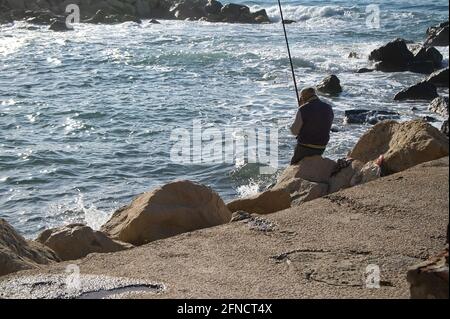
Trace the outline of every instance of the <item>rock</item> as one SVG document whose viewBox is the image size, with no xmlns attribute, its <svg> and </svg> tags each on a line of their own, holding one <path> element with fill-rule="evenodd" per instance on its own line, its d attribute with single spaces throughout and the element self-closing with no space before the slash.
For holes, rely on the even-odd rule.
<svg viewBox="0 0 450 319">
<path fill-rule="evenodd" d="M 227 204 L 228 209 L 232 212 L 241 211 L 245 211 L 252 214 L 269 214 L 289 208 L 291 205 L 291 198 L 288 192 L 281 190 L 269 190 L 251 197 L 240 199 L 235 200 Z"/>
<path fill-rule="evenodd" d="M 407 275 L 407 279 L 410 284 L 411 299 L 449 299 L 449 283 L 448 279 L 449 274 L 448 261 L 448 246 L 445 251 L 437 256 L 432 258 L 409 269 Z"/>
<path fill-rule="evenodd" d="M 412 52 L 408 49 L 406 41 L 403 39 L 397 39 L 371 52 L 369 56 L 369 61 L 382 62 L 379 64 L 377 64 L 377 70 L 384 71 L 403 71 L 407 70 L 408 66 L 413 62 L 414 58 Z"/>
<path fill-rule="evenodd" d="M 333 160 L 319 156 L 313 156 L 311 157 L 307 157 L 305 158 L 297 164 L 288 166 L 282 173 L 278 179 L 276 184 L 281 184 L 295 179 L 296 178 L 300 178 L 311 182 L 322 183 L 328 184 L 332 173 L 337 165 Z"/>
<path fill-rule="evenodd" d="M 438 97 L 433 100 L 430 104 L 428 108 L 429 111 L 439 114 L 442 116 L 447 117 L 449 116 L 449 98 L 446 96 L 442 97 Z"/>
<path fill-rule="evenodd" d="M 254 22 L 259 23 L 270 23 L 271 21 L 265 9 L 262 9 L 253 13 L 252 12 L 253 19 L 254 17 Z"/>
<path fill-rule="evenodd" d="M 38 243 L 26 240 L 13 229 L 4 219 L 0 219 L 0 276 L 25 269 L 38 268 L 40 264 L 47 264 L 59 261 L 59 259 L 54 252 L 50 249 Z"/>
<path fill-rule="evenodd" d="M 231 218 L 231 213 L 217 193 L 205 186 L 188 181 L 177 181 L 143 194 L 135 198 L 130 205 L 124 207 L 115 212 L 111 218 L 101 229 L 112 237 L 134 245 L 141 245 L 152 241 L 203 228 L 211 227 L 229 222 Z"/>
<path fill-rule="evenodd" d="M 447 21 L 435 27 L 429 28 L 427 32 L 428 37 L 425 41 L 425 46 L 448 46 L 449 44 L 449 25 L 448 21 Z"/>
<path fill-rule="evenodd" d="M 230 3 L 223 6 L 221 10 L 221 14 L 224 18 L 223 22 L 234 22 L 249 23 L 254 22 L 254 18 L 250 12 L 250 8 L 244 5 Z"/>
<path fill-rule="evenodd" d="M 449 137 L 449 125 L 448 120 L 445 120 L 442 125 L 441 128 L 441 133 L 442 133 L 448 137 Z"/>
<path fill-rule="evenodd" d="M 414 58 L 415 63 L 431 62 L 434 68 L 438 68 L 442 66 L 443 57 L 442 55 L 436 48 L 432 47 L 422 47 L 415 53 Z"/>
<path fill-rule="evenodd" d="M 378 159 L 381 155 L 384 157 L 383 168 L 388 174 L 402 171 L 418 164 L 448 156 L 449 152 L 448 138 L 442 134 L 439 130 L 422 120 L 415 120 L 402 123 L 394 121 L 384 121 L 377 124 L 370 129 L 362 136 L 348 156 L 365 163 Z"/>
<path fill-rule="evenodd" d="M 350 182 L 350 185 L 353 186 L 357 185 L 364 184 L 382 177 L 382 169 L 381 164 L 376 161 L 371 161 L 367 163 L 354 175 L 353 176 Z"/>
<path fill-rule="evenodd" d="M 359 74 L 374 72 L 376 70 L 367 68 L 362 68 L 360 69 L 359 69 L 355 72 Z"/>
<path fill-rule="evenodd" d="M 285 25 L 290 24 L 296 23 L 298 22 L 294 20 L 284 19 L 283 22 Z"/>
<path fill-rule="evenodd" d="M 149 20 L 149 24 L 161 24 L 158 20 L 154 19 L 150 19 L 152 20 Z"/>
<path fill-rule="evenodd" d="M 381 121 L 389 119 L 399 119 L 400 117 L 399 113 L 390 111 L 378 110 L 360 110 L 357 109 L 353 110 L 346 110 L 344 114 L 344 124 L 369 124 L 374 125 Z"/>
<path fill-rule="evenodd" d="M 127 249 L 133 248 L 132 245 L 124 243 L 111 239 L 105 234 L 99 231 L 95 231 L 86 225 L 80 224 L 73 224 L 65 226 L 46 230 L 39 235 L 36 241 L 48 247 L 54 251 L 62 261 L 81 259 L 91 253 L 106 253 L 115 252 Z"/>
<path fill-rule="evenodd" d="M 183 0 L 173 6 L 170 10 L 177 19 L 185 20 L 186 19 L 198 20 L 201 18 L 206 16 L 205 7 L 209 4 L 208 0 Z"/>
<path fill-rule="evenodd" d="M 422 117 L 423 120 L 430 123 L 433 123 L 439 121 L 435 118 L 430 116 L 426 116 Z"/>
<path fill-rule="evenodd" d="M 338 94 L 342 92 L 342 87 L 341 87 L 339 78 L 335 75 L 331 75 L 323 79 L 321 83 L 317 85 L 317 90 L 324 93 L 333 94 Z"/>
<path fill-rule="evenodd" d="M 312 182 L 299 178 L 292 178 L 294 179 L 284 181 L 275 185 L 273 190 L 283 190 L 289 193 L 291 198 L 291 206 L 297 206 L 304 203 L 324 196 L 328 194 L 328 184 L 324 183 L 318 183 Z"/>
<path fill-rule="evenodd" d="M 355 180 L 355 175 L 359 174 L 364 165 L 365 164 L 357 160 L 354 160 L 349 166 L 342 169 L 336 174 L 331 177 L 329 184 L 328 192 L 329 194 L 334 193 L 339 191 L 356 185 L 357 178 Z M 360 183 L 362 180 L 360 178 Z"/>
<path fill-rule="evenodd" d="M 243 211 L 237 211 L 232 214 L 232 217 L 230 223 L 239 221 L 246 220 L 252 218 L 252 215 L 250 213 Z"/>
<path fill-rule="evenodd" d="M 64 21 L 59 20 L 55 21 L 50 25 L 49 29 L 53 31 L 59 32 L 64 31 L 69 31 L 73 30 L 73 27 L 68 27 L 65 21 Z"/>
<path fill-rule="evenodd" d="M 348 58 L 358 58 L 358 54 L 355 52 L 350 52 L 348 56 Z"/>
<path fill-rule="evenodd" d="M 394 100 L 432 100 L 439 96 L 438 95 L 436 87 L 434 84 L 424 81 L 410 87 L 401 91 L 395 95 Z"/>
<path fill-rule="evenodd" d="M 223 6 L 219 1 L 213 0 L 209 0 L 207 4 L 205 5 L 204 9 L 207 14 L 219 15 Z"/>
<path fill-rule="evenodd" d="M 432 83 L 433 84 L 438 87 L 449 87 L 449 69 L 448 67 L 442 70 L 439 70 L 433 73 L 427 78 L 426 82 Z"/>
</svg>

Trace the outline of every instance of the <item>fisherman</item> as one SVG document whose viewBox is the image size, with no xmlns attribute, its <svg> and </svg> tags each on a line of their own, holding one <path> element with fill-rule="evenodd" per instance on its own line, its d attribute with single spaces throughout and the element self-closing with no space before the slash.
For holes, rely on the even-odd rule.
<svg viewBox="0 0 450 319">
<path fill-rule="evenodd" d="M 291 161 L 291 165 L 296 164 L 306 157 L 318 155 L 322 155 L 326 148 L 330 138 L 330 133 L 334 116 L 334 115 L 331 105 L 324 102 L 319 99 L 314 88 L 304 88 L 300 94 L 300 105 L 294 122 L 290 129 L 293 135 L 297 136 L 297 145 L 295 149 L 294 155 Z"/>
</svg>

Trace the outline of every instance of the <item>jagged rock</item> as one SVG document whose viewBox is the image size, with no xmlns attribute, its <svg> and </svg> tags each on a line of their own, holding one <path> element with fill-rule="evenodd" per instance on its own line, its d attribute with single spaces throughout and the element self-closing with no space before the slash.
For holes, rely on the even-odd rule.
<svg viewBox="0 0 450 319">
<path fill-rule="evenodd" d="M 449 299 L 449 281 L 448 252 L 448 247 L 443 253 L 409 269 L 407 275 L 407 279 L 410 284 L 411 299 Z"/>
<path fill-rule="evenodd" d="M 207 13 L 206 14 L 205 8 L 208 4 L 208 0 L 185 0 L 176 4 L 172 7 L 171 11 L 176 18 L 184 20 L 187 19 L 199 20 L 200 18 L 205 17 Z"/>
<path fill-rule="evenodd" d="M 439 130 L 422 120 L 415 120 L 402 123 L 394 121 L 384 121 L 379 123 L 374 126 L 363 135 L 348 156 L 365 163 L 378 159 L 381 155 L 384 157 L 383 168 L 386 173 L 392 173 L 399 172 L 421 163 L 441 158 L 449 155 L 449 147 L 448 138 L 442 134 Z"/>
<path fill-rule="evenodd" d="M 355 109 L 357 110 L 346 110 L 344 114 L 344 124 L 370 124 L 374 125 L 381 121 L 389 119 L 399 119 L 400 117 L 399 113 L 390 111 L 378 110 L 361 110 Z"/>
<path fill-rule="evenodd" d="M 86 225 L 80 224 L 72 224 L 65 226 L 46 230 L 39 235 L 36 241 L 48 247 L 54 251 L 60 259 L 64 261 L 69 260 L 74 260 L 82 258 L 91 253 L 104 253 L 115 252 L 127 249 L 133 248 L 132 245 L 111 239 L 105 234 L 99 231 L 95 231 Z"/>
<path fill-rule="evenodd" d="M 395 95 L 394 100 L 432 100 L 439 96 L 438 95 L 436 87 L 434 84 L 424 81 L 410 87 L 401 91 Z"/>
<path fill-rule="evenodd" d="M 207 4 L 205 5 L 204 9 L 207 14 L 218 15 L 219 15 L 223 6 L 219 1 L 213 0 L 209 0 Z"/>
<path fill-rule="evenodd" d="M 432 83 L 433 84 L 438 87 L 449 87 L 449 69 L 447 66 L 447 68 L 440 70 L 437 71 L 433 73 L 427 78 L 426 82 Z"/>
<path fill-rule="evenodd" d="M 377 70 L 390 72 L 393 71 L 404 71 L 408 69 L 409 65 L 413 62 L 414 58 L 412 52 L 408 49 L 406 41 L 403 39 L 396 39 L 377 49 L 371 52 L 369 56 L 369 61 L 381 62 L 375 66 Z"/>
<path fill-rule="evenodd" d="M 448 46 L 449 44 L 449 22 L 447 21 L 435 27 L 432 27 L 427 30 L 427 38 L 425 41 L 425 45 L 428 46 Z"/>
<path fill-rule="evenodd" d="M 443 57 L 442 55 L 436 48 L 432 47 L 422 47 L 415 53 L 414 58 L 415 63 L 431 62 L 434 68 L 438 68 L 442 66 Z"/>
<path fill-rule="evenodd" d="M 348 56 L 348 58 L 358 58 L 358 56 L 357 52 L 350 52 Z"/>
<path fill-rule="evenodd" d="M 241 211 L 245 211 L 252 214 L 268 214 L 283 210 L 289 208 L 291 205 L 291 198 L 288 192 L 281 190 L 268 190 L 268 191 L 249 197 L 235 200 L 227 204 L 228 209 L 232 212 Z"/>
<path fill-rule="evenodd" d="M 429 111 L 439 114 L 445 117 L 449 117 L 449 98 L 446 96 L 442 97 L 438 97 L 433 100 L 430 104 L 428 108 Z"/>
<path fill-rule="evenodd" d="M 214 226 L 230 222 L 231 213 L 217 193 L 205 186 L 188 181 L 178 181 L 165 185 L 150 192 L 145 193 L 135 198 L 130 205 L 124 207 L 115 212 L 111 218 L 101 229 L 112 237 L 134 245 L 141 245 L 152 241 L 203 228 Z"/>
<path fill-rule="evenodd" d="M 38 243 L 30 241 L 26 241 L 22 236 L 15 231 L 13 227 L 8 224 L 4 219 L 0 219 L 0 276 L 25 269 L 36 268 L 41 264 L 47 264 L 59 261 L 59 259 L 52 250 Z"/>
<path fill-rule="evenodd" d="M 448 120 L 445 120 L 442 125 L 441 128 L 441 132 L 448 137 L 449 137 L 449 125 Z"/>
<path fill-rule="evenodd" d="M 150 19 L 152 20 L 149 20 L 149 24 L 161 24 L 158 20 L 154 19 Z"/>
<path fill-rule="evenodd" d="M 250 8 L 244 5 L 231 3 L 223 6 L 221 10 L 221 14 L 224 18 L 223 22 L 234 22 L 249 23 L 254 22 L 254 18 L 250 12 Z"/>
<path fill-rule="evenodd" d="M 321 83 L 317 85 L 317 90 L 324 93 L 333 94 L 338 94 L 342 92 L 342 87 L 341 87 L 339 78 L 335 75 L 330 75 L 323 79 Z"/>
<path fill-rule="evenodd" d="M 253 13 L 252 14 L 253 17 L 255 22 L 258 23 L 270 23 L 271 21 L 265 9 L 262 9 Z"/>
</svg>

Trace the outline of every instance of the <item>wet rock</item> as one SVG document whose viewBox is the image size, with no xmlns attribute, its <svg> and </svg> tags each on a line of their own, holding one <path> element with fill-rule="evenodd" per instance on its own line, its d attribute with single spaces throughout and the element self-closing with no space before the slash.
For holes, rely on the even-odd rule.
<svg viewBox="0 0 450 319">
<path fill-rule="evenodd" d="M 374 125 L 381 121 L 391 119 L 399 119 L 400 115 L 396 112 L 380 110 L 361 110 L 355 109 L 357 110 L 346 110 L 344 117 L 344 124 L 370 124 Z"/>
<path fill-rule="evenodd" d="M 172 7 L 171 11 L 174 16 L 178 19 L 182 19 L 183 20 L 187 19 L 198 20 L 203 17 L 207 14 L 205 10 L 206 6 L 210 3 L 206 0 L 186 0 L 179 2 Z"/>
<path fill-rule="evenodd" d="M 448 46 L 449 44 L 449 22 L 447 21 L 437 26 L 429 28 L 427 31 L 427 38 L 425 41 L 425 46 Z"/>
<path fill-rule="evenodd" d="M 285 25 L 296 23 L 298 22 L 294 20 L 284 19 L 283 21 Z"/>
<path fill-rule="evenodd" d="M 342 89 L 339 78 L 335 75 L 330 75 L 323 79 L 321 83 L 317 85 L 317 90 L 323 93 L 332 94 L 338 94 L 342 92 Z"/>
<path fill-rule="evenodd" d="M 394 100 L 432 100 L 439 96 L 438 95 L 436 87 L 434 84 L 424 81 L 410 87 L 401 91 L 395 95 Z"/>
<path fill-rule="evenodd" d="M 407 279 L 410 284 L 411 299 L 449 299 L 449 289 L 448 247 L 443 253 L 409 269 L 407 275 Z"/>
<path fill-rule="evenodd" d="M 415 53 L 414 58 L 414 62 L 417 63 L 425 63 L 430 62 L 434 68 L 440 68 L 442 64 L 443 58 L 442 54 L 435 48 L 433 47 L 422 47 Z"/>
<path fill-rule="evenodd" d="M 117 241 L 110 238 L 105 234 L 99 231 L 95 231 L 86 225 L 80 224 L 73 224 L 65 226 L 46 230 L 39 235 L 36 241 L 52 249 L 62 261 L 80 259 L 91 253 L 104 253 L 115 252 L 127 249 L 133 248 L 132 245 Z"/>
<path fill-rule="evenodd" d="M 73 27 L 67 25 L 66 22 L 67 21 L 60 20 L 56 20 L 50 25 L 49 29 L 53 31 L 59 32 L 64 31 L 72 31 L 73 29 Z"/>
<path fill-rule="evenodd" d="M 265 9 L 262 9 L 253 13 L 252 14 L 253 17 L 255 22 L 260 24 L 263 23 L 270 23 L 271 21 Z"/>
<path fill-rule="evenodd" d="M 188 181 L 177 181 L 165 185 L 150 192 L 145 193 L 135 198 L 130 205 L 124 207 L 115 212 L 109 221 L 100 229 L 114 238 L 135 245 L 141 245 L 152 241 L 203 228 L 211 227 L 229 222 L 232 214 L 218 194 L 205 186 Z"/>
<path fill-rule="evenodd" d="M 438 87 L 449 87 L 449 69 L 447 66 L 447 68 L 440 70 L 437 71 L 433 73 L 427 78 L 426 82 L 432 83 L 433 84 Z"/>
<path fill-rule="evenodd" d="M 360 69 L 359 69 L 355 72 L 359 74 L 374 72 L 376 70 L 367 68 L 362 68 Z"/>
<path fill-rule="evenodd" d="M 158 20 L 154 19 L 151 19 L 149 22 L 149 24 L 161 24 Z"/>
<path fill-rule="evenodd" d="M 383 156 L 383 167 L 386 173 L 392 173 L 399 172 L 421 163 L 441 158 L 449 155 L 449 149 L 448 138 L 442 134 L 439 130 L 422 120 L 417 120 L 400 123 L 393 121 L 384 121 L 379 123 L 374 126 L 363 135 L 348 156 L 364 163 L 377 160 L 381 156 Z"/>
<path fill-rule="evenodd" d="M 348 58 L 358 58 L 358 54 L 355 52 L 350 52 L 348 56 Z"/>
<path fill-rule="evenodd" d="M 446 95 L 445 97 L 438 97 L 431 102 L 428 108 L 429 111 L 439 114 L 442 116 L 447 117 L 449 116 L 449 99 Z"/>
<path fill-rule="evenodd" d="M 254 22 L 254 18 L 250 12 L 250 8 L 244 5 L 230 3 L 222 7 L 221 12 L 221 16 L 223 16 L 223 21 L 226 22 L 233 22 L 250 23 Z"/>
<path fill-rule="evenodd" d="M 403 39 L 396 39 L 377 49 L 371 52 L 369 56 L 369 61 L 380 62 L 376 65 L 376 69 L 380 71 L 390 72 L 399 71 L 404 71 L 408 69 L 409 65 L 413 62 L 414 58 L 412 52 L 408 49 L 406 41 Z"/>
<path fill-rule="evenodd" d="M 7 223 L 4 219 L 0 219 L 0 276 L 26 269 L 34 268 L 38 268 L 38 265 L 43 264 L 47 264 L 59 261 L 59 259 L 52 250 L 35 242 L 25 240 L 21 235 L 16 232 L 14 228 Z"/>
<path fill-rule="evenodd" d="M 424 116 L 422 119 L 427 122 L 432 123 L 439 121 L 435 118 L 430 116 Z"/>
<path fill-rule="evenodd" d="M 219 1 L 213 0 L 209 0 L 207 4 L 205 5 L 204 9 L 207 14 L 218 15 L 219 15 L 223 6 Z"/>
<path fill-rule="evenodd" d="M 448 137 L 449 137 L 449 125 L 448 120 L 445 120 L 442 125 L 441 128 L 441 132 Z"/>
<path fill-rule="evenodd" d="M 235 200 L 227 204 L 228 209 L 232 212 L 241 211 L 245 211 L 252 214 L 268 214 L 283 210 L 289 208 L 291 205 L 291 199 L 289 193 L 283 190 L 274 190 L 272 189 L 256 195 L 249 197 Z"/>
</svg>

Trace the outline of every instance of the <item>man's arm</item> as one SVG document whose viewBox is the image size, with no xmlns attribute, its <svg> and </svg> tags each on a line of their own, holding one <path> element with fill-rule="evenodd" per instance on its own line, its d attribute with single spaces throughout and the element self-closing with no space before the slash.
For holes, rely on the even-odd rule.
<svg viewBox="0 0 450 319">
<path fill-rule="evenodd" d="M 294 136 L 298 136 L 302 127 L 303 123 L 303 122 L 300 109 L 298 109 L 295 120 L 294 122 L 290 128 L 291 132 Z"/>
</svg>

